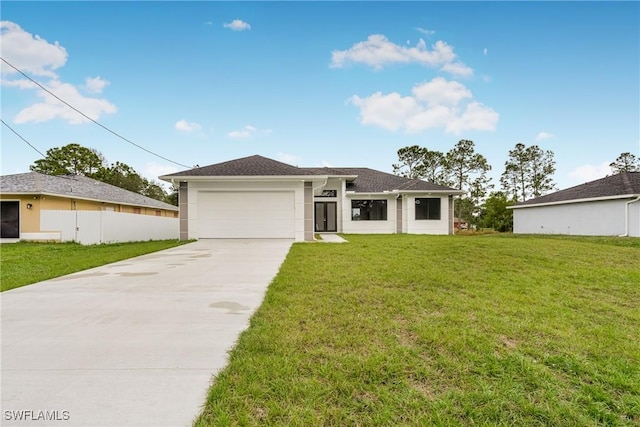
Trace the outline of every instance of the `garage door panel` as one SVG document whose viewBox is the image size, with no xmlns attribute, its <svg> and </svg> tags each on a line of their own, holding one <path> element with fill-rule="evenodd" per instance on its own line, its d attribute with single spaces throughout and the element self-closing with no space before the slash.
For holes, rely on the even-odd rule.
<svg viewBox="0 0 640 427">
<path fill-rule="evenodd" d="M 213 192 L 200 192 L 198 198 L 198 233 L 200 238 L 295 238 L 294 192 L 245 192 L 235 193 Z"/>
</svg>

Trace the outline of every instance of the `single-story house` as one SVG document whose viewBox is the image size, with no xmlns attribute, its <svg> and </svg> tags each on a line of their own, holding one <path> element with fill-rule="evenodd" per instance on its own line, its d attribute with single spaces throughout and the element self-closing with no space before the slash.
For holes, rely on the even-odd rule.
<svg viewBox="0 0 640 427">
<path fill-rule="evenodd" d="M 70 175 L 66 176 L 52 176 L 34 172 L 0 176 L 1 236 L 2 241 L 32 240 L 43 241 L 75 241 L 86 244 L 109 242 L 177 238 L 179 233 L 178 208 L 170 204 L 83 176 Z"/>
<path fill-rule="evenodd" d="M 453 234 L 453 209 L 454 197 L 464 193 L 459 190 L 419 180 L 406 178 L 367 168 L 308 168 L 298 167 L 260 156 L 247 157 L 161 176 L 161 179 L 179 186 L 180 239 L 223 238 L 289 238 L 298 241 L 313 241 L 315 233 L 329 232 L 352 233 L 370 233 Z"/>
<path fill-rule="evenodd" d="M 627 172 L 613 175 L 513 205 L 514 221 L 514 233 L 541 234 L 560 234 L 640 237 L 640 172 Z"/>
</svg>

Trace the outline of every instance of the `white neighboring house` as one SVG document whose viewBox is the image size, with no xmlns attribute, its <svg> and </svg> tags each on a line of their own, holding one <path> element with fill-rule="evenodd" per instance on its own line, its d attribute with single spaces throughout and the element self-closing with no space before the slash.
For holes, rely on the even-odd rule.
<svg viewBox="0 0 640 427">
<path fill-rule="evenodd" d="M 514 212 L 514 233 L 614 236 L 623 236 L 640 237 L 640 172 L 627 172 L 610 176 L 523 202 L 510 207 Z"/>
<path fill-rule="evenodd" d="M 163 176 L 159 178 L 179 186 L 180 239 L 223 238 L 286 238 L 298 241 L 313 241 L 315 233 L 331 232 L 392 234 L 397 233 L 426 234 L 453 234 L 453 210 L 454 196 L 462 195 L 462 191 L 419 180 L 405 178 L 366 168 L 301 168 L 256 155 Z"/>
</svg>

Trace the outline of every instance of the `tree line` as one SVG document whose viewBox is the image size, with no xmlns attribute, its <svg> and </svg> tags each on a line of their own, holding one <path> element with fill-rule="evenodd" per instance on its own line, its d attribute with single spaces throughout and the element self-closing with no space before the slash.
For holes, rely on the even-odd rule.
<svg viewBox="0 0 640 427">
<path fill-rule="evenodd" d="M 554 154 L 551 150 L 544 150 L 536 145 L 527 146 L 518 142 L 513 149 L 509 151 L 500 180 L 500 191 L 493 191 L 494 185 L 486 175 L 492 168 L 485 157 L 477 152 L 473 141 L 462 139 L 452 149 L 445 153 L 416 145 L 405 147 L 398 150 L 398 163 L 392 164 L 393 172 L 397 175 L 415 179 L 421 179 L 438 184 L 463 190 L 465 194 L 455 204 L 455 216 L 475 227 L 492 228 L 501 231 L 511 231 L 513 226 L 512 212 L 507 206 L 541 196 L 557 188 L 552 178 L 556 170 Z M 610 166 L 613 173 L 640 171 L 640 159 L 627 151 L 621 154 Z"/>
<path fill-rule="evenodd" d="M 121 162 L 109 163 L 103 154 L 96 149 L 84 147 L 75 143 L 64 146 L 49 149 L 44 158 L 37 160 L 30 167 L 31 171 L 52 175 L 82 175 L 158 200 L 166 202 L 177 206 L 177 189 L 173 188 L 168 193 L 159 182 L 142 177 L 133 167 Z"/>
</svg>

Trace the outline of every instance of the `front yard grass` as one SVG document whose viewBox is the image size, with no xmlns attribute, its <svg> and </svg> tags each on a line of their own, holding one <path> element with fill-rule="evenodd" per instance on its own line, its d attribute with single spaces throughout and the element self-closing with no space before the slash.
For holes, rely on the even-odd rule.
<svg viewBox="0 0 640 427">
<path fill-rule="evenodd" d="M 326 426 L 467 425 L 534 425 L 625 426 L 640 425 L 640 239 L 598 239 L 496 235 L 476 236 L 374 236 L 348 235 L 348 245 L 295 244 L 253 318 L 230 355 L 229 365 L 217 376 L 196 426 L 253 425 Z"/>
<path fill-rule="evenodd" d="M 0 245 L 0 274 L 1 290 L 3 291 L 87 269 L 184 244 L 187 241 L 166 240 L 164 241 L 154 241 L 108 244 L 84 246 L 76 243 L 33 243 L 23 242 Z"/>
</svg>

